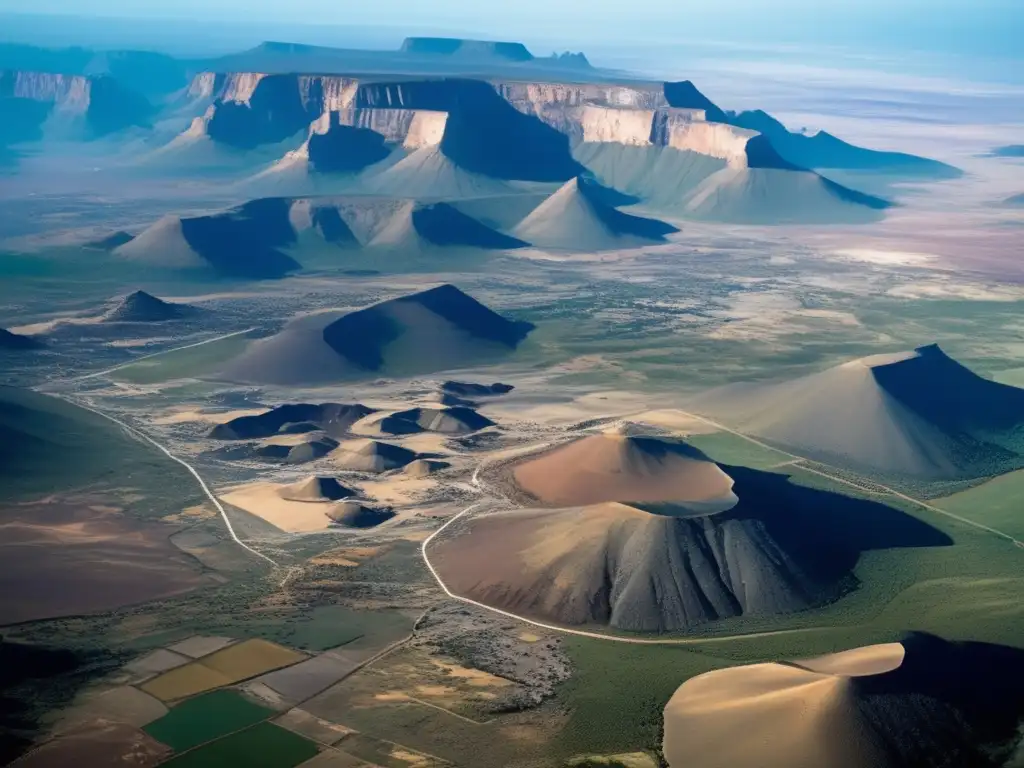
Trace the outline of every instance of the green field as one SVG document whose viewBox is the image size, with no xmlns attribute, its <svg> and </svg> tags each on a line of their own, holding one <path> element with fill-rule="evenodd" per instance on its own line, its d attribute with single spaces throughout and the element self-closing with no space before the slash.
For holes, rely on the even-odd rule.
<svg viewBox="0 0 1024 768">
<path fill-rule="evenodd" d="M 120 491 L 126 486 L 150 492 L 135 512 L 148 516 L 159 516 L 198 502 L 201 492 L 184 469 L 153 448 L 127 436 L 119 426 L 107 419 L 62 399 L 19 388 L 0 386 L 0 501 L 17 501 L 35 496 L 64 492 L 85 487 L 100 489 L 107 487 Z M 156 492 L 174 489 L 174 494 Z"/>
<path fill-rule="evenodd" d="M 144 730 L 150 735 L 178 752 L 184 751 L 268 719 L 276 715 L 274 711 L 255 704 L 231 690 L 218 690 L 186 701 L 176 706 L 163 717 L 146 726 Z"/>
<path fill-rule="evenodd" d="M 253 340 L 247 333 L 185 349 L 172 351 L 132 363 L 109 374 L 110 378 L 138 384 L 151 384 L 203 375 L 212 371 L 219 365 L 243 351 Z"/>
<path fill-rule="evenodd" d="M 231 765 L 240 768 L 292 768 L 316 756 L 320 750 L 315 743 L 270 723 L 261 723 L 178 756 L 163 764 L 167 768 L 224 768 Z"/>
<path fill-rule="evenodd" d="M 1019 539 L 1024 539 L 1024 470 L 1004 475 L 972 488 L 943 498 L 937 499 L 931 502 L 936 506 L 981 524 L 996 528 Z"/>
<path fill-rule="evenodd" d="M 794 458 L 786 453 L 762 446 L 728 432 L 715 432 L 715 433 L 687 436 L 686 441 L 698 448 L 718 463 L 748 467 L 754 469 L 768 469 L 792 460 Z"/>
</svg>

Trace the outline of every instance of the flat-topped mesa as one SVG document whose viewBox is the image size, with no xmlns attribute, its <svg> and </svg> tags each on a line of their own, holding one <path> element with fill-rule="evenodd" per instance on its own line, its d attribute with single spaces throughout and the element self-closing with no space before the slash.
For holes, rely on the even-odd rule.
<svg viewBox="0 0 1024 768">
<path fill-rule="evenodd" d="M 580 140 L 589 143 L 616 143 L 629 146 L 650 147 L 665 147 L 692 152 L 726 161 L 727 165 L 734 168 L 790 168 L 756 132 L 726 124 L 707 121 L 705 109 L 664 107 L 654 110 L 638 110 L 604 106 L 586 105 L 577 112 L 580 126 Z"/>
<path fill-rule="evenodd" d="M 11 70 L 0 72 L 0 98 L 34 102 L 44 105 L 45 117 L 58 118 L 70 128 L 80 128 L 92 136 L 102 136 L 128 127 L 146 125 L 154 110 L 144 96 L 121 86 L 117 81 L 107 76 L 87 76 Z"/>
<path fill-rule="evenodd" d="M 755 132 L 706 119 L 723 113 L 692 86 L 680 97 L 678 84 L 643 84 L 633 85 L 487 81 L 448 77 L 428 79 L 363 82 L 354 78 L 329 75 L 269 75 L 245 73 L 211 76 L 207 72 L 196 77 L 190 90 L 198 94 L 212 94 L 215 104 L 203 122 L 212 139 L 233 146 L 248 147 L 281 141 L 306 128 L 311 136 L 329 134 L 334 126 L 367 129 L 382 135 L 386 143 L 415 148 L 440 144 L 448 134 L 447 154 L 470 169 L 482 172 L 491 170 L 496 161 L 480 147 L 529 132 L 531 147 L 561 157 L 552 176 L 535 180 L 567 180 L 575 171 L 556 142 L 605 141 L 644 146 L 669 146 L 705 153 L 745 168 L 744 144 Z M 672 92 L 688 106 L 675 106 L 667 94 Z M 538 177 L 533 171 L 526 178 Z"/>
<path fill-rule="evenodd" d="M 535 58 L 522 43 L 438 37 L 408 37 L 402 42 L 401 51 L 408 54 L 432 56 L 454 56 L 470 58 L 496 58 L 511 62 L 530 62 Z"/>
<path fill-rule="evenodd" d="M 93 80 L 84 76 L 18 71 L 7 71 L 0 73 L 0 96 L 52 103 L 60 109 L 84 114 L 89 106 Z"/>
</svg>

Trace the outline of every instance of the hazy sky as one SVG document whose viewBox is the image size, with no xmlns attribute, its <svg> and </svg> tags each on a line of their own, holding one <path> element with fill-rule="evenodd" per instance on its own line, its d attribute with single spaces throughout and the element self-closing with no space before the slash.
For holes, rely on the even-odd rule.
<svg viewBox="0 0 1024 768">
<path fill-rule="evenodd" d="M 338 26 L 371 25 L 477 33 L 493 38 L 531 38 L 535 40 L 564 40 L 567 47 L 575 42 L 609 41 L 628 36 L 632 42 L 648 37 L 663 43 L 668 37 L 728 42 L 838 46 L 868 50 L 909 49 L 977 55 L 1013 56 L 1019 54 L 1024 33 L 1024 0 L 643 0 L 634 3 L 627 0 L 0 0 L 0 12 L 109 16 L 153 19 L 162 18 L 254 25 L 261 24 Z"/>
</svg>

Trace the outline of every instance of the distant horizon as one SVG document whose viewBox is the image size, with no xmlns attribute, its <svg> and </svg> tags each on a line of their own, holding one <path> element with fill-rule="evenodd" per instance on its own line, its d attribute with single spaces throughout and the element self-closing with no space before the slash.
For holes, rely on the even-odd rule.
<svg viewBox="0 0 1024 768">
<path fill-rule="evenodd" d="M 226 18 L 242 0 L 189 0 L 175 11 L 165 1 L 155 0 L 141 9 L 119 0 L 100 0 L 85 14 L 79 1 L 39 0 L 30 12 L 13 7 L 15 0 L 0 0 L 0 41 L 51 47 L 136 48 L 196 58 L 241 51 L 267 40 L 342 48 L 395 49 L 406 36 L 428 35 L 522 42 L 539 57 L 562 51 L 584 51 L 596 65 L 651 73 L 700 68 L 703 63 L 719 61 L 772 61 L 835 69 L 852 69 L 990 83 L 1024 84 L 1024 68 L 1017 33 L 1024 39 L 1024 14 L 1001 0 L 986 0 L 982 13 L 963 0 L 947 0 L 944 14 L 922 11 L 919 18 L 912 14 L 922 0 L 893 0 L 894 9 L 882 13 L 876 0 L 861 9 L 844 6 L 823 11 L 807 5 L 804 0 L 780 0 L 782 11 L 801 9 L 805 18 L 796 13 L 765 14 L 761 0 L 740 0 L 728 17 L 719 18 L 707 12 L 666 11 L 654 26 L 644 21 L 668 0 L 655 0 L 651 8 L 619 18 L 602 9 L 567 24 L 559 20 L 582 0 L 549 0 L 553 10 L 540 25 L 528 14 L 542 0 L 531 0 L 497 20 L 494 13 L 469 9 L 455 19 L 451 10 L 465 4 L 465 0 L 442 0 L 433 16 L 421 8 L 390 16 L 381 10 L 410 4 L 399 0 L 380 0 L 356 16 L 324 11 L 318 24 L 299 11 L 273 22 L 265 13 L 280 13 L 278 3 L 255 3 L 265 11 Z M 290 9 L 323 5 L 322 0 L 291 0 Z M 185 16 L 193 7 L 200 23 Z M 750 18 L 736 22 L 744 9 Z"/>
<path fill-rule="evenodd" d="M 1019 40 L 1024 39 L 1024 13 L 1018 0 L 835 0 L 824 6 L 811 0 L 734 0 L 725 13 L 690 3 L 656 0 L 625 10 L 579 0 L 520 0 L 513 7 L 489 8 L 468 0 L 437 0 L 428 7 L 402 0 L 380 0 L 355 8 L 340 8 L 334 0 L 290 0 L 286 4 L 270 0 L 148 0 L 145 4 L 118 0 L 35 0 L 29 12 L 21 0 L 0 0 L 0 14 L 27 21 L 34 18 L 83 20 L 88 27 L 102 21 L 139 28 L 157 23 L 191 27 L 193 33 L 205 37 L 196 25 L 303 30 L 316 37 L 325 30 L 426 33 L 499 39 L 574 40 L 599 44 L 650 41 L 655 43 L 709 41 L 764 45 L 806 45 L 845 48 L 869 53 L 894 50 L 1015 57 L 1021 56 Z M 0 40 L 12 34 L 5 29 Z"/>
</svg>

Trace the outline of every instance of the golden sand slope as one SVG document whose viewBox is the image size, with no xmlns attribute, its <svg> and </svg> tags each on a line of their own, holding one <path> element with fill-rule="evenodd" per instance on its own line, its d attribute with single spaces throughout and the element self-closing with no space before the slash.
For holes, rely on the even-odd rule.
<svg viewBox="0 0 1024 768">
<path fill-rule="evenodd" d="M 514 470 L 514 479 L 521 488 L 547 506 L 558 507 L 582 506 L 610 502 L 676 502 L 696 504 L 704 513 L 728 509 L 735 505 L 736 499 L 732 492 L 733 480 L 715 464 L 684 444 L 657 438 L 606 433 L 586 437 L 559 447 L 518 465 Z"/>
<path fill-rule="evenodd" d="M 665 708 L 664 754 L 671 768 L 862 768 L 887 765 L 885 757 L 863 724 L 851 686 L 851 678 L 882 674 L 898 669 L 904 657 L 904 647 L 899 642 L 862 648 L 798 663 L 802 666 L 769 663 L 729 668 L 700 675 L 682 684 Z"/>
</svg>

